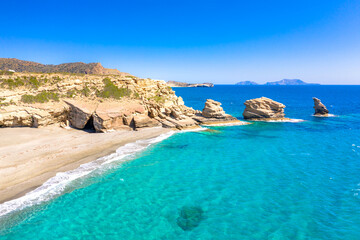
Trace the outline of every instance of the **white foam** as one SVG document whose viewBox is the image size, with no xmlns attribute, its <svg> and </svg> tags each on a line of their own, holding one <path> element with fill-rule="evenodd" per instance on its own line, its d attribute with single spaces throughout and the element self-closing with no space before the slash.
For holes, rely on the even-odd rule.
<svg viewBox="0 0 360 240">
<path fill-rule="evenodd" d="M 120 161 L 122 162 L 126 160 L 125 158 L 145 149 L 152 144 L 159 142 L 169 137 L 175 133 L 175 131 L 171 131 L 154 138 L 143 140 L 139 140 L 133 143 L 129 143 L 117 149 L 115 153 L 97 159 L 97 160 L 84 164 L 73 170 L 58 173 L 47 181 L 42 185 L 34 190 L 19 198 L 0 204 L 0 217 L 16 210 L 21 210 L 27 207 L 33 206 L 52 199 L 57 196 L 61 195 L 64 191 L 68 184 L 75 180 L 85 176 L 97 169 L 104 168 L 105 165 L 115 161 Z"/>
<path fill-rule="evenodd" d="M 202 124 L 202 126 L 210 126 L 208 127 L 215 126 L 235 126 L 244 125 L 248 125 L 252 123 L 244 122 L 232 122 L 234 123 L 228 122 L 230 123 L 226 123 L 210 124 Z"/>
<path fill-rule="evenodd" d="M 303 122 L 306 120 L 300 119 L 289 119 L 287 120 L 275 120 L 265 121 L 268 122 L 287 122 L 294 123 Z"/>
<path fill-rule="evenodd" d="M 328 115 L 311 115 L 314 117 L 325 117 L 323 118 L 330 117 L 338 117 L 338 115 L 330 114 L 326 114 Z"/>
</svg>

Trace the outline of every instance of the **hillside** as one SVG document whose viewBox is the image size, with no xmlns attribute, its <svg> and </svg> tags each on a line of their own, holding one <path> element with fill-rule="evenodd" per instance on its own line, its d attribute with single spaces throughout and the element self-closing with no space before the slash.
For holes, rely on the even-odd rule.
<svg viewBox="0 0 360 240">
<path fill-rule="evenodd" d="M 0 58 L 0 70 L 13 70 L 16 72 L 22 72 L 45 73 L 64 73 L 85 74 L 108 75 L 118 75 L 124 77 L 128 75 L 131 76 L 133 75 L 127 73 L 121 72 L 116 69 L 111 69 L 105 68 L 99 63 L 89 63 L 87 64 L 82 62 L 68 63 L 61 64 L 57 65 L 47 64 L 43 64 L 35 62 L 30 61 L 26 61 L 13 58 Z"/>
</svg>

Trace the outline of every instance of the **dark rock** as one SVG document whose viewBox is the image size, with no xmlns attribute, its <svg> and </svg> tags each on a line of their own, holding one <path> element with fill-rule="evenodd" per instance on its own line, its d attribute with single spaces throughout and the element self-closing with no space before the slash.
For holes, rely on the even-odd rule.
<svg viewBox="0 0 360 240">
<path fill-rule="evenodd" d="M 192 229 L 198 226 L 203 219 L 203 215 L 204 211 L 203 212 L 202 208 L 195 206 L 185 206 L 181 208 L 179 216 L 177 219 L 177 225 L 185 231 L 193 230 Z"/>
<path fill-rule="evenodd" d="M 322 103 L 320 99 L 313 97 L 314 103 L 314 107 L 315 111 L 314 115 L 328 115 L 329 112 L 325 105 Z"/>
</svg>

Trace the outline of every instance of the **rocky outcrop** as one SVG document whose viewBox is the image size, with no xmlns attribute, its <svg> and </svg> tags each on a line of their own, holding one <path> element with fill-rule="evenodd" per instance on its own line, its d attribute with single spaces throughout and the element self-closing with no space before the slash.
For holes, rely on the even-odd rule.
<svg viewBox="0 0 360 240">
<path fill-rule="evenodd" d="M 181 129 L 195 127 L 202 124 L 211 124 L 228 122 L 235 123 L 241 123 L 236 118 L 225 113 L 219 102 L 208 100 L 202 112 L 186 106 L 182 98 L 175 95 L 174 91 L 163 81 L 159 80 L 145 79 L 129 76 L 122 77 L 118 75 L 79 75 L 55 73 L 44 74 L 16 72 L 14 73 L 0 75 L 0 127 L 18 126 L 39 127 L 56 124 L 66 127 L 70 126 L 79 129 L 93 129 L 97 132 L 105 132 L 113 130 L 131 130 L 144 127 L 162 126 L 168 128 L 174 128 Z M 41 104 L 32 102 L 43 102 Z"/>
<path fill-rule="evenodd" d="M 325 105 L 321 102 L 321 100 L 315 97 L 313 97 L 314 103 L 314 107 L 315 111 L 314 115 L 317 116 L 327 116 L 329 112 Z"/>
<path fill-rule="evenodd" d="M 144 115 L 135 115 L 133 118 L 135 128 L 153 127 L 157 127 L 161 126 L 161 123 L 158 121 L 149 117 L 150 116 Z"/>
<path fill-rule="evenodd" d="M 277 120 L 284 119 L 285 116 L 284 111 L 285 105 L 282 104 L 271 99 L 264 97 L 260 97 L 262 98 L 259 98 L 248 100 L 244 103 L 246 107 L 243 113 L 243 115 L 244 119 L 257 120 L 262 119 L 266 119 L 270 120 L 273 119 Z"/>
<path fill-rule="evenodd" d="M 0 108 L 0 127 L 35 127 L 44 126 L 57 123 L 62 123 L 66 122 L 69 110 L 66 105 L 59 103 L 54 103 L 50 104 L 37 104 L 25 106 L 6 106 Z"/>
<path fill-rule="evenodd" d="M 224 123 L 228 123 L 233 122 L 240 123 L 240 121 L 234 117 L 228 114 L 226 114 L 222 107 L 220 102 L 215 101 L 211 99 L 207 99 L 204 109 L 200 112 L 196 114 L 193 118 L 195 120 L 201 124 L 209 124 Z"/>
<path fill-rule="evenodd" d="M 221 103 L 213 100 L 211 99 L 207 99 L 204 109 L 202 110 L 202 114 L 204 117 L 211 118 L 222 118 L 226 116 L 225 112 L 221 106 Z"/>
<path fill-rule="evenodd" d="M 214 84 L 212 83 L 199 83 L 193 84 L 182 82 L 172 81 L 168 81 L 167 84 L 168 86 L 173 87 L 214 87 Z"/>
</svg>

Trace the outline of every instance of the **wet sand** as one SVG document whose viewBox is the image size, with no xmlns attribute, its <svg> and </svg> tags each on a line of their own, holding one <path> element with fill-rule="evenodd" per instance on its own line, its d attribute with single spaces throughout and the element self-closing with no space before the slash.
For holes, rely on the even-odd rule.
<svg viewBox="0 0 360 240">
<path fill-rule="evenodd" d="M 38 187 L 57 173 L 67 171 L 79 167 L 81 164 L 95 160 L 100 157 L 107 155 L 113 152 L 118 148 L 128 143 L 143 139 L 156 137 L 171 130 L 159 127 L 142 129 L 137 131 L 120 131 L 105 133 L 91 133 L 74 129 L 65 129 L 54 126 L 50 126 L 45 128 L 4 128 L 0 129 L 0 203 L 22 196 L 28 192 Z"/>
</svg>

